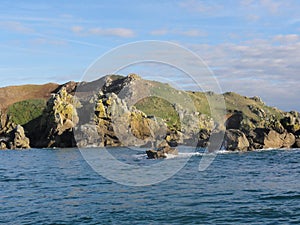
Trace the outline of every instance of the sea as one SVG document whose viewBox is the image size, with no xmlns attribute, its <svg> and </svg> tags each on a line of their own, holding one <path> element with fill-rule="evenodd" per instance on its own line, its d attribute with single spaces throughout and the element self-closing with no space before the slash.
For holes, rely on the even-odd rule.
<svg viewBox="0 0 300 225">
<path fill-rule="evenodd" d="M 37 149 L 0 151 L 0 224 L 179 224 L 300 224 L 300 151 L 296 149 L 285 150 L 279 149 L 256 151 L 242 153 L 221 151 L 216 153 L 204 153 L 196 149 L 187 149 L 181 146 L 179 156 L 156 160 L 148 159 L 143 149 L 120 148 L 98 149 L 89 149 L 93 154 L 85 154 L 83 149 Z M 111 158 L 100 158 L 93 162 L 89 156 L 98 155 L 104 153 Z M 205 156 L 210 162 L 200 170 L 200 165 Z"/>
</svg>

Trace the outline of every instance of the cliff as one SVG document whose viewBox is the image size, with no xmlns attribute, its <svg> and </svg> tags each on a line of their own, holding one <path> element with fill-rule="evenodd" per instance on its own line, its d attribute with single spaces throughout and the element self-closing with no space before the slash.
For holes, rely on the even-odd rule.
<svg viewBox="0 0 300 225">
<path fill-rule="evenodd" d="M 219 95 L 211 92 L 207 93 L 177 90 L 169 85 L 155 81 L 145 80 L 135 74 L 131 74 L 126 77 L 115 75 L 109 75 L 92 82 L 69 82 L 65 84 L 28 85 L 0 88 L 1 112 L 0 143 L 2 149 L 12 148 L 45 147 L 136 146 L 149 146 L 156 147 L 164 143 L 173 147 L 179 144 L 204 147 L 212 145 L 210 138 L 215 135 L 224 135 L 223 148 L 230 150 L 246 151 L 265 148 L 283 148 L 300 147 L 300 117 L 298 112 L 284 112 L 273 107 L 268 106 L 258 97 L 246 97 L 230 92 Z M 224 124 L 219 124 L 210 109 L 209 98 L 216 99 L 220 97 L 224 98 L 226 108 Z"/>
</svg>

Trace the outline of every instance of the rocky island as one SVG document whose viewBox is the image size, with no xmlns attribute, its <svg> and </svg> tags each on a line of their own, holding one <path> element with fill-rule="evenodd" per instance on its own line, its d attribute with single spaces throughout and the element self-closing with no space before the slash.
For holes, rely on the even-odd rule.
<svg viewBox="0 0 300 225">
<path fill-rule="evenodd" d="M 205 148 L 212 145 L 210 138 L 214 135 L 224 135 L 222 148 L 232 151 L 249 151 L 257 149 L 280 148 L 300 148 L 300 117 L 297 111 L 284 112 L 276 108 L 268 106 L 258 97 L 245 97 L 232 92 L 222 94 L 185 91 L 175 89 L 168 84 L 146 80 L 135 74 L 131 74 L 125 77 L 117 75 L 109 75 L 92 82 L 71 82 L 61 85 L 55 84 L 15 86 L 0 88 L 0 149 L 46 148 L 59 147 L 59 148 L 78 147 L 132 146 L 147 147 L 154 150 L 147 151 L 148 158 L 156 158 L 165 157 L 166 153 L 177 154 L 176 145 L 185 145 L 196 146 Z M 226 110 L 223 124 L 217 123 L 214 117 L 210 112 L 208 98 L 216 98 L 220 96 L 225 100 Z"/>
</svg>

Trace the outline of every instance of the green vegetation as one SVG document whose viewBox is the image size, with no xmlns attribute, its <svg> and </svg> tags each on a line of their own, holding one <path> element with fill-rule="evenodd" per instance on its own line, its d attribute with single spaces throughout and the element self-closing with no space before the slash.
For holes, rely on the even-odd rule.
<svg viewBox="0 0 300 225">
<path fill-rule="evenodd" d="M 46 100 L 42 99 L 29 99 L 31 100 L 27 100 L 15 103 L 8 108 L 8 114 L 11 118 L 12 121 L 17 124 L 24 125 L 29 122 L 41 116 L 46 105 Z"/>
<path fill-rule="evenodd" d="M 201 92 L 188 92 L 188 93 L 193 101 L 196 111 L 202 114 L 204 114 L 210 116 L 211 114 L 209 104 L 205 93 Z"/>
<path fill-rule="evenodd" d="M 135 104 L 135 107 L 143 112 L 147 115 L 150 116 L 154 116 L 162 119 L 165 121 L 169 128 L 180 129 L 180 120 L 178 114 L 174 108 L 171 104 L 171 103 L 164 99 L 156 97 L 149 97 L 141 100 Z"/>
</svg>

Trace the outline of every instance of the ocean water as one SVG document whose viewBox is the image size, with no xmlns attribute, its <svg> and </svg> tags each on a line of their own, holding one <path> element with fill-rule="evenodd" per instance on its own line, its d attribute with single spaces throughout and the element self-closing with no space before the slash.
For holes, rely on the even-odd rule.
<svg viewBox="0 0 300 225">
<path fill-rule="evenodd" d="M 218 154 L 210 166 L 204 171 L 198 171 L 199 163 L 203 155 L 199 153 L 195 154 L 190 154 L 185 166 L 172 177 L 156 184 L 138 187 L 122 185 L 110 180 L 95 172 L 85 160 L 78 149 L 34 149 L 18 151 L 0 151 L 0 224 L 265 224 L 300 224 L 300 150 L 274 150 L 257 152 Z M 181 157 L 161 160 L 148 160 L 143 151 L 132 151 L 121 147 L 108 150 L 112 155 L 117 156 L 120 161 L 141 166 L 152 166 L 165 160 L 180 160 L 189 154 L 182 154 Z"/>
</svg>

